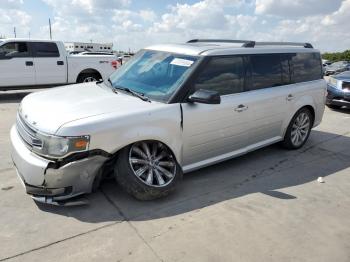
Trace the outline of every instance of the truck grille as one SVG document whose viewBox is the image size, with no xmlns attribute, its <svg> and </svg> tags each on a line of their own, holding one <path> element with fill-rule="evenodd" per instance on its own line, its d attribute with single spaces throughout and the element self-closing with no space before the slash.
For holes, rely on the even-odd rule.
<svg viewBox="0 0 350 262">
<path fill-rule="evenodd" d="M 17 114 L 16 127 L 19 134 L 23 141 L 30 147 L 37 147 L 41 148 L 43 146 L 43 142 L 39 139 L 37 138 L 37 134 L 35 130 L 32 129 L 29 125 L 25 123 L 24 119 L 19 115 L 21 114 Z"/>
</svg>

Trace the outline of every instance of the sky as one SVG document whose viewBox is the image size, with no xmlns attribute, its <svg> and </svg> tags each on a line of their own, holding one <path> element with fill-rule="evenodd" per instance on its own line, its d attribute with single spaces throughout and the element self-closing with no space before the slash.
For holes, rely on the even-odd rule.
<svg viewBox="0 0 350 262">
<path fill-rule="evenodd" d="M 199 38 L 214 38 L 265 41 L 286 41 L 309 42 L 322 51 L 342 51 L 350 48 L 350 0 L 179 0 L 175 1 L 167 0 L 0 0 L 0 36 L 13 37 L 16 26 L 17 37 L 28 38 L 49 39 L 48 19 L 51 19 L 53 39 L 68 42 L 72 41 L 113 43 L 116 50 L 129 50 L 136 51 L 141 48 L 152 44 L 184 42 L 190 39 Z"/>
</svg>

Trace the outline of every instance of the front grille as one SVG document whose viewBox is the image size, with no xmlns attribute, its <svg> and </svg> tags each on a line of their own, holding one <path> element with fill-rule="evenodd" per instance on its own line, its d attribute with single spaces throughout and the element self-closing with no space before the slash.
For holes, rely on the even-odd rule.
<svg viewBox="0 0 350 262">
<path fill-rule="evenodd" d="M 37 137 L 37 132 L 28 125 L 25 121 L 20 115 L 21 114 L 17 114 L 16 127 L 19 134 L 23 141 L 30 147 L 37 147 L 41 148 L 43 144 L 43 142 L 39 139 Z"/>
<path fill-rule="evenodd" d="M 342 89 L 346 89 L 350 90 L 350 82 L 344 82 L 343 80 L 342 85 Z"/>
</svg>

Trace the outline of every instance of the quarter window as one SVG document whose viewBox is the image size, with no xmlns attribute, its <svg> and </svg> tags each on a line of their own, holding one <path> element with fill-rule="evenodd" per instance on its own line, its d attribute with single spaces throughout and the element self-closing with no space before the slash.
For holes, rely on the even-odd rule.
<svg viewBox="0 0 350 262">
<path fill-rule="evenodd" d="M 28 50 L 28 46 L 26 42 L 10 42 L 0 46 L 0 58 L 22 57 L 29 57 L 30 55 Z"/>
<path fill-rule="evenodd" d="M 58 57 L 60 56 L 59 53 L 57 46 L 55 43 L 43 42 L 32 42 L 34 57 Z"/>
<path fill-rule="evenodd" d="M 243 90 L 244 77 L 243 62 L 243 58 L 239 56 L 232 57 L 217 57 L 211 58 L 204 68 L 200 72 L 197 78 L 196 78 L 194 86 L 196 90 L 202 89 L 215 91 L 219 92 L 220 95 L 224 95 L 242 92 Z"/>
</svg>

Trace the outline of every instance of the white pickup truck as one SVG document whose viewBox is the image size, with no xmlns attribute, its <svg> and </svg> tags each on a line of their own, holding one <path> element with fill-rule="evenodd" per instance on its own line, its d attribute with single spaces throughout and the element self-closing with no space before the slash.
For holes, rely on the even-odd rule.
<svg viewBox="0 0 350 262">
<path fill-rule="evenodd" d="M 0 90 L 16 89 L 20 89 L 24 87 L 34 87 L 47 86 L 95 81 L 101 79 L 105 79 L 118 67 L 117 57 L 109 55 L 79 56 L 69 55 L 66 51 L 63 43 L 59 41 L 23 39 L 0 39 Z"/>
</svg>

